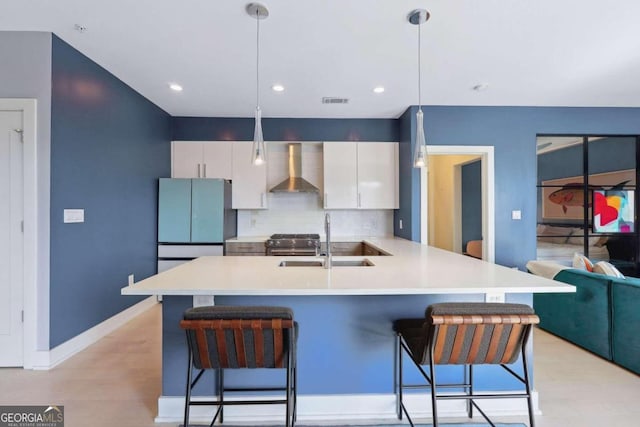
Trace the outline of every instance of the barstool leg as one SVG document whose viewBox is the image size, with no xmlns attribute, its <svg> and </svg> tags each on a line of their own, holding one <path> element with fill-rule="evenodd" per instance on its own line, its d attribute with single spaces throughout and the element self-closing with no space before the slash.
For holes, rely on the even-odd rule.
<svg viewBox="0 0 640 427">
<path fill-rule="evenodd" d="M 403 376 L 402 372 L 403 368 L 402 359 L 402 353 L 401 336 L 398 334 L 396 334 L 397 358 L 397 362 L 398 370 L 396 374 L 396 379 L 398 382 L 396 385 L 396 394 L 397 418 L 401 421 L 403 418 L 403 411 L 402 407 L 403 403 Z"/>
<path fill-rule="evenodd" d="M 189 415 L 191 392 L 192 370 L 193 366 L 192 353 L 191 348 L 189 348 L 188 355 L 188 365 L 186 387 L 185 399 L 184 422 L 184 427 L 188 427 L 189 419 Z"/>
<path fill-rule="evenodd" d="M 219 368 L 218 371 L 218 382 L 220 401 L 220 423 L 222 424 L 224 421 L 223 416 L 224 418 L 224 372 L 223 368 Z"/>
<path fill-rule="evenodd" d="M 525 346 L 526 340 L 523 344 L 522 352 L 522 357 L 524 374 L 525 384 L 527 396 L 527 400 L 529 416 L 530 427 L 535 427 L 535 424 L 533 406 L 531 392 L 530 380 L 529 376 L 527 359 Z"/>
<path fill-rule="evenodd" d="M 432 409 L 433 427 L 438 427 L 439 423 L 438 423 L 436 395 L 436 382 L 434 365 L 433 360 L 434 355 L 433 352 L 433 346 L 430 346 L 430 358 L 429 362 L 430 376 L 431 396 L 432 404 Z"/>
</svg>

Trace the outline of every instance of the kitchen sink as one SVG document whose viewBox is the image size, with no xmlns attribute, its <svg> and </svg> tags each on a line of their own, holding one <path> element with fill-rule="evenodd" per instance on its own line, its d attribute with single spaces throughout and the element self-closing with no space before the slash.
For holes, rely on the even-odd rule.
<svg viewBox="0 0 640 427">
<path fill-rule="evenodd" d="M 325 263 L 321 260 L 285 260 L 280 262 L 279 266 L 282 267 L 322 267 Z"/>
<path fill-rule="evenodd" d="M 332 259 L 332 267 L 357 267 L 374 266 L 375 264 L 368 259 L 364 258 L 365 259 Z M 284 260 L 279 263 L 279 267 L 324 267 L 324 259 L 316 260 L 302 260 L 292 259 L 290 260 Z"/>
</svg>

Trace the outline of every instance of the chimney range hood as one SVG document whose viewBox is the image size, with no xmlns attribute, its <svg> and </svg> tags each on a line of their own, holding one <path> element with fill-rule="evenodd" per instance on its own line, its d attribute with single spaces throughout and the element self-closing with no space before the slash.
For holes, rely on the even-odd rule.
<svg viewBox="0 0 640 427">
<path fill-rule="evenodd" d="M 302 169 L 301 167 L 302 161 L 301 157 L 302 147 L 300 143 L 291 143 L 288 147 L 288 161 L 289 177 L 285 180 L 272 188 L 270 191 L 275 193 L 282 192 L 288 192 L 293 193 L 298 192 L 315 193 L 319 192 L 318 188 L 302 178 Z"/>
</svg>

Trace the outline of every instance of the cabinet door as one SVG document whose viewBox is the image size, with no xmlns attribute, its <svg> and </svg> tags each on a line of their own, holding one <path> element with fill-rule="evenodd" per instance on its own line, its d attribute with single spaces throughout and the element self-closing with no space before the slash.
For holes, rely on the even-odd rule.
<svg viewBox="0 0 640 427">
<path fill-rule="evenodd" d="M 172 144 L 172 172 L 171 176 L 174 178 L 199 178 L 203 177 L 203 148 L 201 142 L 188 142 L 174 141 Z"/>
<path fill-rule="evenodd" d="M 324 142 L 323 147 L 324 171 L 324 208 L 329 209 L 354 209 L 358 207 L 357 158 L 357 142 Z"/>
<path fill-rule="evenodd" d="M 224 181 L 217 179 L 193 179 L 191 191 L 191 243 L 223 243 L 223 238 L 224 191 Z"/>
<path fill-rule="evenodd" d="M 158 216 L 158 242 L 169 243 L 190 242 L 191 232 L 191 179 L 178 179 L 160 178 L 159 183 Z"/>
<path fill-rule="evenodd" d="M 252 150 L 252 142 L 234 142 L 232 153 L 232 209 L 267 209 L 267 175 L 266 164 L 260 165 L 254 165 L 251 160 Z"/>
<path fill-rule="evenodd" d="M 230 180 L 232 177 L 232 142 L 224 141 L 219 142 L 202 142 L 203 154 L 202 178 L 217 178 Z"/>
<path fill-rule="evenodd" d="M 399 209 L 398 184 L 398 143 L 363 142 L 358 144 L 358 207 L 365 209 Z"/>
</svg>

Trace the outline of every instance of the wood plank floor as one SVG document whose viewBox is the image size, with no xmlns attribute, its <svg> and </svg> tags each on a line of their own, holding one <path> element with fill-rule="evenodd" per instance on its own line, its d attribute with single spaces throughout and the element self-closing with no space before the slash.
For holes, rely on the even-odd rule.
<svg viewBox="0 0 640 427">
<path fill-rule="evenodd" d="M 65 406 L 66 427 L 156 427 L 175 424 L 155 424 L 153 420 L 157 409 L 157 398 L 161 392 L 161 307 L 157 305 L 116 331 L 54 369 L 47 371 L 33 371 L 9 368 L 0 369 L 0 405 L 15 404 L 60 404 Z M 543 414 L 536 417 L 537 427 L 628 427 L 640 425 L 640 377 L 543 331 L 537 329 L 534 333 L 535 388 L 540 392 L 540 407 Z M 521 419 L 500 421 L 525 421 Z"/>
</svg>

